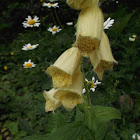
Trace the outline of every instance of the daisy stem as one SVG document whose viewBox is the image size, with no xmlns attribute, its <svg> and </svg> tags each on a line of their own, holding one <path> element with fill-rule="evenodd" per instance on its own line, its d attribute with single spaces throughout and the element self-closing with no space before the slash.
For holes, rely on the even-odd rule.
<svg viewBox="0 0 140 140">
<path fill-rule="evenodd" d="M 60 21 L 55 8 L 54 9 L 55 15 L 60 26 L 62 29 L 62 25 Z"/>
<path fill-rule="evenodd" d="M 57 26 L 57 24 L 54 17 L 53 12 L 51 7 L 51 9 L 52 17 L 55 25 Z"/>
</svg>

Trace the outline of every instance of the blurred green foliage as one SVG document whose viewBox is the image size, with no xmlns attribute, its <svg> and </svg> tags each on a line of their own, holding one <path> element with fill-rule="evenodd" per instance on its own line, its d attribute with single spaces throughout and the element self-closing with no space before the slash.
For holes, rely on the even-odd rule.
<svg viewBox="0 0 140 140">
<path fill-rule="evenodd" d="M 82 115 L 77 107 L 73 111 L 69 112 L 62 108 L 58 109 L 55 114 L 49 113 L 45 113 L 44 108 L 45 104 L 45 100 L 42 94 L 44 90 L 48 90 L 52 87 L 51 78 L 43 71 L 57 59 L 59 55 L 67 49 L 70 48 L 75 39 L 75 28 L 72 26 L 66 26 L 66 22 L 72 21 L 76 24 L 77 17 L 79 12 L 69 8 L 65 3 L 65 1 L 59 1 L 60 8 L 57 9 L 57 13 L 63 26 L 63 30 L 54 36 L 46 30 L 53 25 L 53 21 L 51 13 L 51 9 L 41 7 L 40 1 L 34 0 L 29 1 L 25 0 L 18 1 L 7 1 L 0 2 L 1 6 L 0 13 L 0 32 L 1 30 L 0 39 L 0 57 L 1 55 L 0 64 L 0 131 L 0 140 L 10 139 L 18 140 L 25 136 L 29 136 L 27 140 L 34 139 L 41 140 L 46 139 L 46 137 L 57 129 L 65 124 L 70 125 L 69 123 L 75 121 L 81 121 Z M 120 110 L 122 115 L 122 119 L 113 121 L 110 122 L 105 135 L 105 140 L 131 140 L 134 133 L 140 133 L 140 124 L 139 120 L 140 116 L 140 84 L 139 79 L 140 75 L 139 71 L 140 67 L 140 44 L 139 39 L 140 19 L 139 8 L 134 9 L 132 5 L 131 9 L 122 0 L 122 3 L 118 4 L 110 2 L 108 5 L 104 1 L 101 6 L 106 13 L 105 18 L 106 20 L 109 16 L 115 19 L 115 23 L 110 29 L 105 31 L 109 37 L 114 57 L 118 61 L 118 65 L 114 65 L 114 70 L 105 72 L 101 85 L 97 88 L 95 92 L 91 94 L 93 104 L 114 107 Z M 28 15 L 36 15 L 40 17 L 41 22 L 41 26 L 34 30 L 31 28 L 24 29 L 22 23 Z M 86 76 L 89 80 L 93 76 L 98 77 L 93 71 L 89 61 L 85 60 L 84 68 L 85 72 L 91 71 L 91 74 Z M 22 51 L 22 46 L 28 43 L 35 44 L 40 44 L 37 48 L 31 51 Z M 36 64 L 36 67 L 31 69 L 23 69 L 23 63 L 30 59 Z M 104 5 L 110 7 L 113 5 L 116 9 L 113 11 L 105 11 Z M 90 140 L 90 135 L 86 133 L 86 130 L 79 128 L 83 133 L 83 139 L 87 138 L 87 134 Z M 134 34 L 137 35 L 135 42 L 130 42 L 128 38 Z M 79 127 L 78 123 L 73 124 Z M 75 129 L 70 131 L 76 132 Z M 12 51 L 14 55 L 10 55 Z M 7 69 L 3 68 L 7 65 Z"/>
</svg>

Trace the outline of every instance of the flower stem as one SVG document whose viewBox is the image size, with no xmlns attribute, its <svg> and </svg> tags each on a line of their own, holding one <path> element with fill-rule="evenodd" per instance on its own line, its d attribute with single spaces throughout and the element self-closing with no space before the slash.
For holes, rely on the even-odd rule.
<svg viewBox="0 0 140 140">
<path fill-rule="evenodd" d="M 51 9 L 52 17 L 55 25 L 57 26 L 57 24 L 54 17 L 52 7 Z"/>
<path fill-rule="evenodd" d="M 54 9 L 55 15 L 60 26 L 62 29 L 62 25 L 60 21 L 55 8 Z"/>
<path fill-rule="evenodd" d="M 91 104 L 90 94 L 87 82 L 85 79 L 84 71 L 83 66 L 83 61 L 82 59 L 81 68 L 83 74 L 84 86 L 86 91 L 87 99 L 88 106 L 92 105 Z"/>
</svg>

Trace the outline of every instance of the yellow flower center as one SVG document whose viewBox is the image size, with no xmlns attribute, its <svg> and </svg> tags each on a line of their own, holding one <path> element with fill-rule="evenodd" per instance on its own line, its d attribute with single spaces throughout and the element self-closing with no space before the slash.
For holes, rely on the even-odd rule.
<svg viewBox="0 0 140 140">
<path fill-rule="evenodd" d="M 50 6 L 54 5 L 50 3 L 49 6 Z"/>
<path fill-rule="evenodd" d="M 40 2 L 43 2 L 43 0 L 40 0 Z"/>
<path fill-rule="evenodd" d="M 33 20 L 31 20 L 27 23 L 30 25 L 34 25 L 35 23 L 35 21 Z"/>
<path fill-rule="evenodd" d="M 31 45 L 29 48 L 33 48 Z"/>
<path fill-rule="evenodd" d="M 11 52 L 11 56 L 12 55 L 15 53 Z"/>
<path fill-rule="evenodd" d="M 52 31 L 57 31 L 58 29 L 57 28 L 53 28 Z"/>
<path fill-rule="evenodd" d="M 87 81 L 92 84 L 91 87 L 92 88 L 93 88 L 95 84 L 93 84 L 95 83 L 91 81 Z"/>
<path fill-rule="evenodd" d="M 30 63 L 28 63 L 24 66 L 27 67 L 32 67 L 32 64 Z"/>
<path fill-rule="evenodd" d="M 4 66 L 4 70 L 7 70 L 7 66 Z"/>
</svg>

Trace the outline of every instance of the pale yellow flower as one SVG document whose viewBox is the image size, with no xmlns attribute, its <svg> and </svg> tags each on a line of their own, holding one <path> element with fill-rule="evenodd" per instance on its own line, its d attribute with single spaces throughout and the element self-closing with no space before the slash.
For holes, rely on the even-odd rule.
<svg viewBox="0 0 140 140">
<path fill-rule="evenodd" d="M 83 83 L 83 76 L 80 70 L 80 66 L 77 71 L 75 73 L 72 78 L 72 85 L 66 88 L 60 88 L 55 92 L 54 97 L 55 98 L 61 101 L 62 105 L 68 110 L 70 110 L 74 108 L 77 104 L 80 104 L 84 102 L 82 95 Z"/>
<path fill-rule="evenodd" d="M 72 77 L 75 72 L 79 66 L 81 62 L 81 56 L 78 50 L 78 48 L 73 47 L 67 50 L 57 59 L 55 63 L 48 68 L 46 72 L 51 76 L 52 76 L 52 79 L 54 88 L 63 88 L 71 85 L 72 83 Z"/>
<path fill-rule="evenodd" d="M 104 22 L 103 14 L 98 5 L 99 4 L 92 4 L 91 6 L 87 8 L 82 10 L 78 18 L 78 21 L 76 27 L 77 28 L 76 35 L 76 42 L 74 44 L 75 47 L 79 47 L 78 48 L 82 56 L 89 57 L 90 53 L 91 53 L 97 49 L 98 49 L 100 45 L 100 41 L 102 37 L 103 31 L 103 20 Z"/>
<path fill-rule="evenodd" d="M 53 111 L 61 105 L 61 102 L 53 97 L 54 93 L 58 90 L 55 90 L 54 88 L 49 91 L 44 91 L 44 93 L 43 94 L 46 100 L 45 109 L 46 112 Z"/>
<path fill-rule="evenodd" d="M 104 31 L 103 34 L 101 42 L 99 49 L 91 53 L 90 58 L 92 64 L 94 68 L 94 70 L 97 74 L 100 79 L 102 79 L 103 74 L 105 70 L 111 70 L 113 68 L 113 64 L 118 62 L 114 59 L 114 58 L 111 51 L 109 40 L 106 34 L 105 33 Z"/>
<path fill-rule="evenodd" d="M 95 3 L 98 3 L 98 0 L 67 0 L 66 3 L 72 8 L 76 10 L 81 10 L 86 8 Z"/>
</svg>

